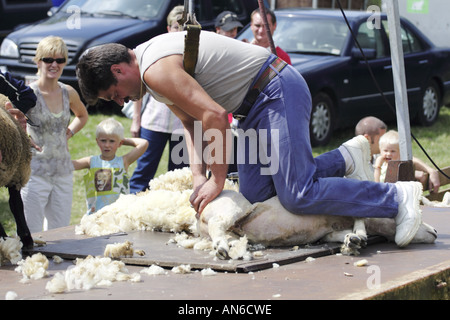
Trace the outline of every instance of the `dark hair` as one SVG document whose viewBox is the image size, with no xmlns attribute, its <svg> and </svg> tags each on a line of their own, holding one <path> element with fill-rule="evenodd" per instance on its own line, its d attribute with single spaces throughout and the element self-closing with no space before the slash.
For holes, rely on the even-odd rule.
<svg viewBox="0 0 450 320">
<path fill-rule="evenodd" d="M 271 20 L 272 24 L 276 24 L 277 20 L 276 21 L 276 16 L 273 10 L 270 9 L 265 7 L 266 15 L 270 15 L 271 16 Z M 253 17 L 253 15 L 257 13 L 261 15 L 261 11 L 260 8 L 258 8 L 254 10 L 251 15 L 251 20 Z"/>
<path fill-rule="evenodd" d="M 98 94 L 100 90 L 106 90 L 112 85 L 118 83 L 111 70 L 111 66 L 122 62 L 131 63 L 131 57 L 126 46 L 115 43 L 111 43 L 94 47 L 87 50 L 81 56 L 77 65 L 76 72 L 81 93 L 84 98 L 89 105 L 95 105 L 98 100 Z"/>
</svg>

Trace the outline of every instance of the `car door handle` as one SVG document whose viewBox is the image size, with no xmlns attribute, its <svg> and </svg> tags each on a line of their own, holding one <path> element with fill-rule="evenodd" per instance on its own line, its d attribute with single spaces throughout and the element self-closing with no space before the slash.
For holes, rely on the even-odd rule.
<svg viewBox="0 0 450 320">
<path fill-rule="evenodd" d="M 419 64 L 427 64 L 429 62 L 428 59 L 426 59 L 419 61 Z"/>
<path fill-rule="evenodd" d="M 388 66 L 384 66 L 385 71 L 386 70 L 388 70 L 392 69 L 392 65 L 386 65 Z"/>
</svg>

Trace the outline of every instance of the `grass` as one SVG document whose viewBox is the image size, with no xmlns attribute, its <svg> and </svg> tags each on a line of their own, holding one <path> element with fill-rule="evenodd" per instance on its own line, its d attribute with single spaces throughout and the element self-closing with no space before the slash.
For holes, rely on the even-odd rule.
<svg viewBox="0 0 450 320">
<path fill-rule="evenodd" d="M 437 123 L 431 127 L 425 127 L 411 126 L 411 132 L 416 138 L 436 164 L 442 168 L 450 166 L 450 148 L 446 148 L 450 140 L 450 108 L 442 107 L 439 119 Z M 96 125 L 111 115 L 93 114 L 89 117 L 87 125 L 69 141 L 69 148 L 73 160 L 90 155 L 94 155 L 99 153 L 95 140 L 95 135 Z M 74 184 L 72 208 L 71 225 L 78 224 L 86 209 L 83 176 L 86 170 L 74 171 Z M 9 196 L 6 188 L 0 188 L 0 220 L 8 234 L 13 234 L 15 229 L 15 222 L 9 209 L 8 200 Z M 315 156 L 338 147 L 344 142 L 353 137 L 354 130 L 350 128 L 336 132 L 330 144 L 325 147 L 318 147 L 313 149 L 313 155 Z M 432 164 L 420 148 L 417 143 L 413 141 L 412 144 L 413 155 L 421 159 L 432 166 Z M 166 147 L 164 154 L 157 171 L 156 176 L 166 172 L 168 156 L 168 151 Z M 125 117 L 117 116 L 113 116 L 123 124 L 125 131 L 128 136 L 131 123 L 131 120 Z M 129 147 L 124 146 L 119 149 L 118 155 L 122 155 L 129 151 Z M 129 173 L 130 178 L 136 166 L 136 162 L 129 167 Z M 389 123 L 389 129 L 397 129 L 396 123 Z"/>
</svg>

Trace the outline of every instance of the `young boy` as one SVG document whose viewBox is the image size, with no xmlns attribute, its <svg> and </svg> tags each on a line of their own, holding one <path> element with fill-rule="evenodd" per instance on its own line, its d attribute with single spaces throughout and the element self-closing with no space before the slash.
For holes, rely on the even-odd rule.
<svg viewBox="0 0 450 320">
<path fill-rule="evenodd" d="M 398 131 L 390 130 L 382 135 L 379 141 L 380 156 L 376 159 L 374 167 L 374 177 L 376 182 L 384 182 L 386 174 L 388 161 L 392 160 L 396 161 L 400 160 L 399 141 Z M 415 179 L 423 183 L 426 178 L 424 174 L 425 172 L 429 174 L 429 190 L 432 192 L 438 192 L 440 185 L 439 175 L 437 170 L 435 170 L 416 157 L 413 157 L 413 164 L 415 171 Z"/>
<path fill-rule="evenodd" d="M 72 160 L 75 170 L 90 169 L 84 177 L 86 188 L 87 205 L 88 209 L 87 214 L 91 214 L 112 203 L 118 199 L 120 194 L 129 194 L 129 179 L 127 173 L 129 165 L 138 159 L 146 150 L 148 146 L 148 142 L 144 139 L 138 138 L 124 138 L 124 129 L 121 123 L 112 118 L 103 121 L 97 126 L 96 135 L 96 140 L 101 152 L 101 155 L 85 157 L 78 160 Z M 116 157 L 116 152 L 121 145 L 131 146 L 135 147 L 130 152 L 120 157 Z"/>
</svg>

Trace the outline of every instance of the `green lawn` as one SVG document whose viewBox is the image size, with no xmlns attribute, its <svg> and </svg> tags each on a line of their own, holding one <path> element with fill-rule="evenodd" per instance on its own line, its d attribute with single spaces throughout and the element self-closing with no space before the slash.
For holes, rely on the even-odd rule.
<svg viewBox="0 0 450 320">
<path fill-rule="evenodd" d="M 419 127 L 413 126 L 411 129 L 412 133 L 428 153 L 435 163 L 441 168 L 450 166 L 450 148 L 447 147 L 450 141 L 450 108 L 442 108 L 438 122 L 433 127 Z M 95 141 L 95 130 L 98 123 L 110 115 L 104 115 L 95 114 L 90 116 L 89 120 L 85 128 L 74 136 L 69 142 L 69 148 L 73 159 L 79 158 L 90 155 L 98 154 L 99 151 Z M 71 224 L 78 224 L 86 209 L 83 177 L 85 170 L 74 172 L 74 192 L 73 196 Z M 8 233 L 11 234 L 15 228 L 15 224 L 9 209 L 7 188 L 0 188 L 0 220 Z M 328 146 L 313 149 L 314 157 L 329 150 L 334 149 L 353 136 L 353 129 L 347 129 L 336 132 L 331 142 Z M 412 142 L 413 151 L 413 155 L 431 164 L 415 141 Z M 166 172 L 167 164 L 168 154 L 167 147 L 159 167 L 156 176 Z M 130 119 L 118 116 L 113 116 L 122 123 L 125 129 L 126 136 L 129 136 L 129 131 L 131 123 Z M 121 147 L 119 150 L 119 155 L 126 153 L 130 147 Z M 131 176 L 136 166 L 135 162 L 129 169 L 129 175 Z M 389 129 L 396 129 L 396 123 L 389 123 Z"/>
</svg>

